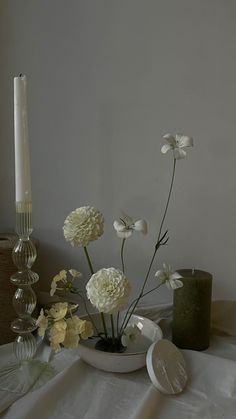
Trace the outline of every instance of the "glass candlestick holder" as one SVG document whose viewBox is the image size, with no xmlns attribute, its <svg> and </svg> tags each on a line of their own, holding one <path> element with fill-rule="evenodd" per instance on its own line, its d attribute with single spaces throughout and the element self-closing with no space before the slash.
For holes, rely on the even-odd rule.
<svg viewBox="0 0 236 419">
<path fill-rule="evenodd" d="M 41 385 L 54 375 L 54 369 L 46 362 L 42 362 L 34 358 L 38 347 L 36 337 L 32 334 L 37 328 L 36 320 L 32 315 L 37 303 L 37 297 L 32 287 L 39 279 L 39 275 L 30 269 L 35 261 L 37 256 L 36 247 L 30 237 L 33 230 L 32 225 L 32 206 L 31 202 L 16 202 L 16 231 L 18 239 L 13 249 L 12 255 L 13 261 L 19 271 L 11 276 L 10 280 L 17 288 L 13 297 L 13 307 L 18 317 L 11 322 L 11 330 L 17 334 L 16 338 L 13 344 L 13 351 L 18 363 L 11 364 L 0 370 L 0 389 L 13 391 L 15 392 L 24 393 L 37 386 L 37 382 Z"/>
</svg>

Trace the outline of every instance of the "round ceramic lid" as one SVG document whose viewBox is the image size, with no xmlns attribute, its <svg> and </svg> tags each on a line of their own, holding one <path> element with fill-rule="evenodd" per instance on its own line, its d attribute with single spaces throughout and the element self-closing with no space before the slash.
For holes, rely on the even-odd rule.
<svg viewBox="0 0 236 419">
<path fill-rule="evenodd" d="M 182 354 L 179 350 L 174 344 L 169 341 L 165 339 L 161 339 L 151 345 L 147 353 L 146 362 L 149 375 L 153 384 L 157 389 L 166 394 L 176 394 L 182 392 L 185 386 L 187 381 L 187 377 L 185 361 Z"/>
</svg>

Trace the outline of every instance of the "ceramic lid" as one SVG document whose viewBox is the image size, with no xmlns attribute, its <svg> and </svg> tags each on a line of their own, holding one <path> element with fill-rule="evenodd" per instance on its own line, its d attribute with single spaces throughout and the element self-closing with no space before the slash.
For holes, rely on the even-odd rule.
<svg viewBox="0 0 236 419">
<path fill-rule="evenodd" d="M 182 392 L 185 386 L 187 381 L 187 377 L 185 361 L 182 354 L 176 346 L 171 342 L 165 339 L 161 339 L 151 345 L 147 353 L 146 361 L 148 373 L 153 384 L 157 389 L 163 393 L 168 394 L 176 394 Z"/>
</svg>

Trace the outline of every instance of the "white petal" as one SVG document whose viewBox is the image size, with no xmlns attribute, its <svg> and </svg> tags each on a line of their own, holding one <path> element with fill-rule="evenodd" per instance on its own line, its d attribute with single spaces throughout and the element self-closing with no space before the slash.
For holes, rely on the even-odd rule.
<svg viewBox="0 0 236 419">
<path fill-rule="evenodd" d="M 178 145 L 180 148 L 185 147 L 193 146 L 193 139 L 190 137 L 179 134 L 176 134 L 176 140 L 178 143 Z"/>
<path fill-rule="evenodd" d="M 158 280 L 162 282 L 165 281 L 166 277 L 165 276 L 165 272 L 164 274 L 163 270 L 158 270 L 155 274 L 155 278 L 156 276 Z"/>
<path fill-rule="evenodd" d="M 168 151 L 172 149 L 174 147 L 169 144 L 164 144 L 161 149 L 161 152 L 164 154 Z"/>
<path fill-rule="evenodd" d="M 117 231 L 117 236 L 120 238 L 129 238 L 132 234 L 133 231 L 131 230 L 126 230 L 122 231 Z"/>
<path fill-rule="evenodd" d="M 165 140 L 171 145 L 174 146 L 176 144 L 176 140 L 174 136 L 170 134 L 168 134 L 168 133 L 164 135 L 163 138 Z"/>
<path fill-rule="evenodd" d="M 185 158 L 186 154 L 186 152 L 180 148 L 175 148 L 174 151 L 174 156 L 176 160 L 177 158 L 177 160 Z"/>
<path fill-rule="evenodd" d="M 163 263 L 163 269 L 165 273 L 169 276 L 169 275 L 172 271 L 172 269 L 170 265 L 171 264 Z"/>
<path fill-rule="evenodd" d="M 181 288 L 183 286 L 183 282 L 177 279 L 170 279 L 168 282 L 170 286 L 173 290 L 176 289 Z"/>
<path fill-rule="evenodd" d="M 121 211 L 122 217 L 121 217 L 125 222 L 127 225 L 132 225 L 133 223 L 133 218 L 128 215 L 123 211 Z"/>
<path fill-rule="evenodd" d="M 183 278 L 178 272 L 175 272 L 171 274 L 170 277 L 171 281 L 173 278 L 173 280 Z"/>
<path fill-rule="evenodd" d="M 172 290 L 172 287 L 168 279 L 165 283 L 167 288 L 170 290 Z"/>
<path fill-rule="evenodd" d="M 83 275 L 78 271 L 74 269 L 70 269 L 69 272 L 72 276 L 73 277 L 75 278 L 80 277 Z"/>
<path fill-rule="evenodd" d="M 137 220 L 134 224 L 134 230 L 139 231 L 143 233 L 145 236 L 147 233 L 147 222 L 144 220 Z"/>
<path fill-rule="evenodd" d="M 122 345 L 125 347 L 129 346 L 128 345 L 128 340 L 126 336 L 124 335 L 122 335 L 121 340 Z"/>
<path fill-rule="evenodd" d="M 117 231 L 122 231 L 126 230 L 126 227 L 122 222 L 118 221 L 115 220 L 113 224 L 114 229 Z"/>
</svg>

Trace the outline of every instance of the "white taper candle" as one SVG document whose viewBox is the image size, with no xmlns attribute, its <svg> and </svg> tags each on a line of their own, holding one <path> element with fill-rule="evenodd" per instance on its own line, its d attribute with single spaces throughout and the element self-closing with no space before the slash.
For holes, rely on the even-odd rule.
<svg viewBox="0 0 236 419">
<path fill-rule="evenodd" d="M 27 105 L 27 98 L 26 89 L 27 83 L 26 76 L 20 76 L 14 78 L 14 127 L 15 149 L 15 184 L 16 202 L 31 202 L 31 189 L 30 166 L 28 132 Z"/>
</svg>

